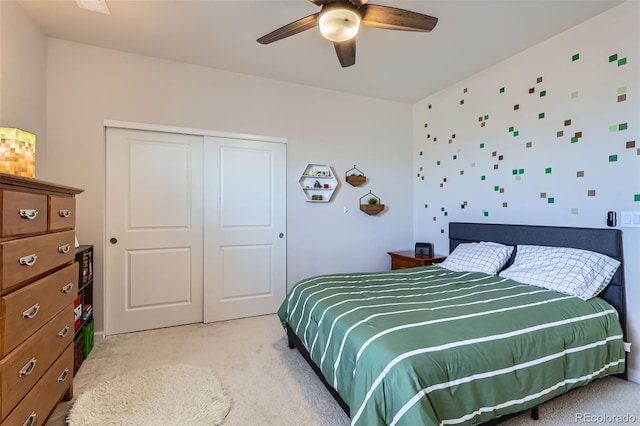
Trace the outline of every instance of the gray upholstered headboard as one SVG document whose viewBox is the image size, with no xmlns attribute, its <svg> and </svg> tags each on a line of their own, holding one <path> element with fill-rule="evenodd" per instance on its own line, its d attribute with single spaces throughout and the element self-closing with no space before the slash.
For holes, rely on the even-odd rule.
<svg viewBox="0 0 640 426">
<path fill-rule="evenodd" d="M 492 241 L 510 245 L 525 244 L 577 248 L 602 253 L 622 262 L 611 282 L 598 296 L 611 304 L 618 311 L 624 335 L 626 339 L 626 310 L 622 232 L 616 229 L 580 228 L 525 225 L 493 224 L 450 222 L 449 227 L 450 253 L 459 243 L 486 241 Z"/>
</svg>

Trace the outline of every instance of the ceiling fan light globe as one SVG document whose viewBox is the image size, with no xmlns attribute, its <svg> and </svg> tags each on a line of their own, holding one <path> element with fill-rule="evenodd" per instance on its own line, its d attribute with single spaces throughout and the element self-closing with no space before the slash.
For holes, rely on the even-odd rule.
<svg viewBox="0 0 640 426">
<path fill-rule="evenodd" d="M 322 14 L 319 19 L 319 26 L 321 34 L 327 39 L 334 42 L 340 42 L 349 40 L 356 36 L 359 30 L 360 24 L 360 17 L 358 13 L 352 10 L 340 8 L 335 8 L 327 11 Z"/>
</svg>

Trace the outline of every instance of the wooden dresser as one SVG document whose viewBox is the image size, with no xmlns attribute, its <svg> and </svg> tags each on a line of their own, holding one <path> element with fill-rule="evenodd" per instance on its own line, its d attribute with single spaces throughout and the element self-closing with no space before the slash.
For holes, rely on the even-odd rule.
<svg viewBox="0 0 640 426">
<path fill-rule="evenodd" d="M 74 263 L 75 251 L 75 196 L 83 190 L 0 173 L 0 347 L 0 425 L 43 425 L 61 399 L 71 399 L 73 395 L 72 381 L 74 360 L 73 347 L 74 325 L 73 304 L 78 288 L 78 264 Z"/>
</svg>

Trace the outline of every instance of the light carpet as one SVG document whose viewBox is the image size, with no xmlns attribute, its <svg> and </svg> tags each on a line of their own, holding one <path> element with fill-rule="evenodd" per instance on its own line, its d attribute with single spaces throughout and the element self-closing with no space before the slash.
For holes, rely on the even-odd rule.
<svg viewBox="0 0 640 426">
<path fill-rule="evenodd" d="M 169 425 L 173 426 L 188 425 L 220 425 L 231 408 L 231 401 L 215 374 L 210 369 L 178 364 L 167 364 L 133 370 L 113 379 L 102 382 L 80 395 L 72 406 L 67 419 L 70 426 L 112 425 Z"/>
<path fill-rule="evenodd" d="M 288 349 L 286 335 L 276 315 L 256 317 L 208 324 L 195 324 L 177 327 L 111 336 L 97 344 L 74 378 L 74 393 L 77 398 L 96 384 L 150 365 L 173 364 L 188 364 L 210 369 L 218 376 L 234 403 L 222 426 L 349 426 L 349 419 L 333 399 L 298 351 Z M 534 421 L 526 413 L 505 422 L 502 426 L 561 426 L 587 423 L 584 419 L 609 419 L 613 416 L 626 416 L 635 420 L 632 424 L 640 425 L 640 385 L 613 377 L 605 377 L 542 405 L 540 409 L 540 421 Z M 60 403 L 46 426 L 65 426 L 65 418 L 74 401 Z"/>
</svg>

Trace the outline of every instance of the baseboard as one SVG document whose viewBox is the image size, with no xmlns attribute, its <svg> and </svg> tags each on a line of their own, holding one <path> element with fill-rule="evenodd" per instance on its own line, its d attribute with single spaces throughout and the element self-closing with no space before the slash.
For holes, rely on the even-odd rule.
<svg viewBox="0 0 640 426">
<path fill-rule="evenodd" d="M 96 342 L 100 342 L 104 340 L 105 336 L 103 331 L 97 331 L 99 332 L 94 332 L 94 341 Z"/>
<path fill-rule="evenodd" d="M 640 371 L 636 369 L 634 369 L 628 368 L 627 372 L 628 376 L 628 380 L 635 383 L 640 384 Z"/>
</svg>

